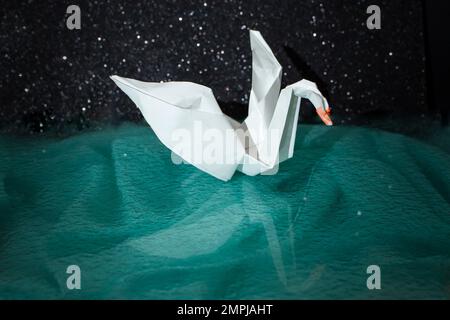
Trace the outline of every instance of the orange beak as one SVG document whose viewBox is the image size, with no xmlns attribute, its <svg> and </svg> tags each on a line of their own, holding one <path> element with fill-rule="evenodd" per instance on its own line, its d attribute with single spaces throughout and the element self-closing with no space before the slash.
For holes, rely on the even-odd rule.
<svg viewBox="0 0 450 320">
<path fill-rule="evenodd" d="M 320 108 L 316 109 L 316 111 L 319 116 L 324 123 L 328 126 L 332 126 L 333 124 L 333 123 L 330 117 L 331 111 L 332 110 L 328 107 L 325 111 L 323 108 Z"/>
</svg>

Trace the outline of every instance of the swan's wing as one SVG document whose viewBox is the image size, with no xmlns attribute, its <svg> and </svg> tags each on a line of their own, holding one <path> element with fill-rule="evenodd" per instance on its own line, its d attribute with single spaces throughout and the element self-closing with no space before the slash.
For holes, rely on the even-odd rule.
<svg viewBox="0 0 450 320">
<path fill-rule="evenodd" d="M 250 94 L 249 109 L 249 113 L 248 118 L 244 121 L 255 144 L 258 145 L 258 143 L 265 134 L 273 115 L 280 91 L 281 81 L 281 73 L 282 69 L 271 49 L 262 36 L 258 31 L 250 31 L 250 41 L 252 49 L 252 89 Z"/>
<path fill-rule="evenodd" d="M 262 118 L 265 124 L 269 124 L 277 102 L 281 84 L 281 76 L 282 68 L 268 45 L 262 36 L 259 31 L 250 31 L 250 37 L 252 53 L 252 87 L 249 105 L 249 114 L 255 113 Z"/>
<path fill-rule="evenodd" d="M 252 52 L 252 88 L 249 103 L 249 115 L 245 122 L 245 126 L 248 131 L 254 146 L 258 149 L 260 144 L 267 134 L 267 130 L 273 116 L 280 91 L 282 68 L 268 45 L 258 31 L 250 31 L 250 36 Z M 261 159 L 264 163 L 266 159 Z"/>
<path fill-rule="evenodd" d="M 233 175 L 244 152 L 236 137 L 235 130 L 235 123 L 230 123 L 230 119 L 223 114 L 211 90 L 204 86 L 188 82 L 149 83 L 115 76 L 111 76 L 112 80 L 130 97 L 140 110 L 145 119 L 163 144 L 187 162 L 208 173 L 222 180 L 229 180 Z M 230 156 L 227 152 L 234 152 Z"/>
</svg>

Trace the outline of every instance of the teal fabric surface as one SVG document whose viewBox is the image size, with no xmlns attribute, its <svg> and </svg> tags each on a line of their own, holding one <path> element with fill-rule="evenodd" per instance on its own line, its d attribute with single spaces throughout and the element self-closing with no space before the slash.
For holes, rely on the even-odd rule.
<svg viewBox="0 0 450 320">
<path fill-rule="evenodd" d="M 26 298 L 103 299 L 111 298 L 148 299 L 245 299 L 249 298 L 332 299 L 450 298 L 450 168 L 449 131 L 442 131 L 434 137 L 421 141 L 404 136 L 371 129 L 346 127 L 300 126 L 294 158 L 282 164 L 277 175 L 250 177 L 238 173 L 226 184 L 188 165 L 172 165 L 169 150 L 162 145 L 147 126 L 125 124 L 117 128 L 80 134 L 66 139 L 0 136 L 0 299 Z M 380 265 L 382 290 L 369 291 L 366 286 L 368 265 Z M 81 290 L 68 290 L 66 268 L 74 264 L 81 267 Z"/>
</svg>

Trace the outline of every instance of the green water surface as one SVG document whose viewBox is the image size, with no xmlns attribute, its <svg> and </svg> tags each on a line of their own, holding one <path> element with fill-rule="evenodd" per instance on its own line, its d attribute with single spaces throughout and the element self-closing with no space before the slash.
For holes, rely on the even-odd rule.
<svg viewBox="0 0 450 320">
<path fill-rule="evenodd" d="M 66 138 L 23 138 L 0 135 L 0 298 L 79 299 L 248 299 L 252 298 L 321 299 L 409 299 L 450 299 L 450 164 L 449 131 L 442 131 L 436 137 L 420 140 L 372 129 L 343 127 L 300 126 L 294 158 L 282 164 L 277 175 L 250 177 L 237 173 L 230 182 L 224 183 L 188 165 L 173 165 L 169 151 L 158 140 L 148 126 L 126 124 L 99 132 L 89 132 Z M 66 268 L 75 264 L 81 268 L 81 290 L 68 290 Z M 381 290 L 367 290 L 368 265 L 378 265 L 381 269 Z"/>
</svg>

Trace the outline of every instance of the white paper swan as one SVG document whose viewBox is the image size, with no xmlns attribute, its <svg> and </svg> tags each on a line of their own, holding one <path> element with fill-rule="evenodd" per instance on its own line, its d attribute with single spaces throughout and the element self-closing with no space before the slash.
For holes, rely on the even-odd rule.
<svg viewBox="0 0 450 320">
<path fill-rule="evenodd" d="M 258 31 L 250 31 L 252 54 L 252 87 L 249 103 L 249 115 L 242 124 L 222 113 L 222 112 L 210 88 L 190 82 L 143 82 L 111 75 L 112 80 L 131 98 L 162 143 L 185 161 L 195 166 L 199 169 L 219 179 L 226 181 L 231 179 L 236 169 L 250 176 L 260 174 L 272 174 L 277 168 L 278 164 L 292 157 L 294 148 L 300 104 L 302 98 L 310 99 L 323 122 L 327 125 L 333 125 L 329 116 L 330 110 L 327 100 L 320 92 L 315 83 L 306 80 L 302 80 L 285 88 L 280 92 L 282 68 L 264 39 Z"/>
</svg>

